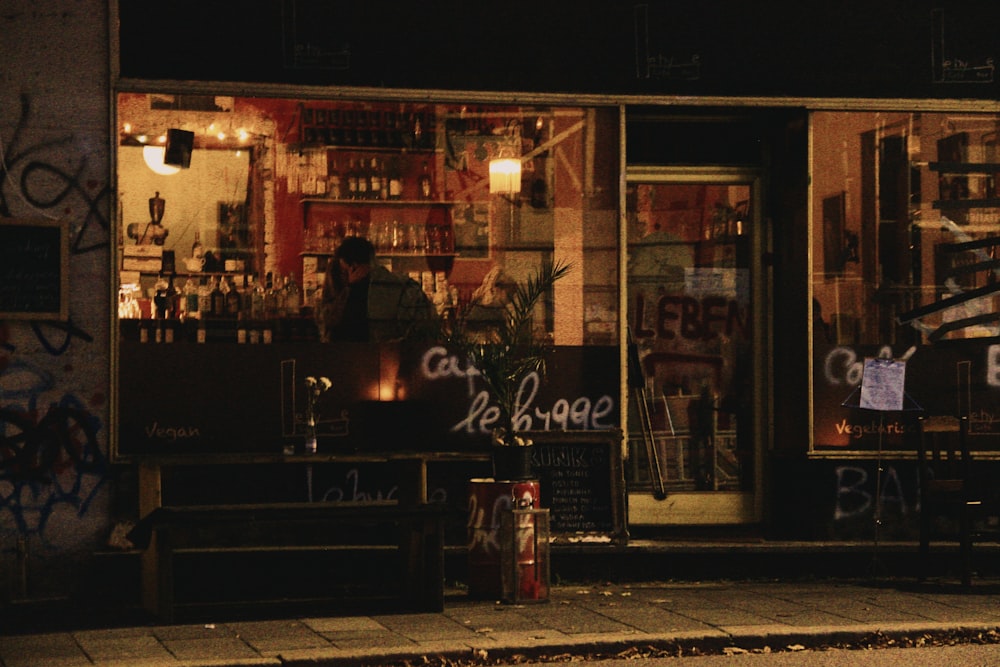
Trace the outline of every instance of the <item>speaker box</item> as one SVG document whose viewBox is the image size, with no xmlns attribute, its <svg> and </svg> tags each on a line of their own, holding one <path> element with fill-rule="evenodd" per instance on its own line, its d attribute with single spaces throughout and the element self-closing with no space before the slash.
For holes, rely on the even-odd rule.
<svg viewBox="0 0 1000 667">
<path fill-rule="evenodd" d="M 167 134 L 167 141 L 165 147 L 164 164 L 175 166 L 182 168 L 189 168 L 193 148 L 194 132 L 175 129 L 168 129 Z"/>
</svg>

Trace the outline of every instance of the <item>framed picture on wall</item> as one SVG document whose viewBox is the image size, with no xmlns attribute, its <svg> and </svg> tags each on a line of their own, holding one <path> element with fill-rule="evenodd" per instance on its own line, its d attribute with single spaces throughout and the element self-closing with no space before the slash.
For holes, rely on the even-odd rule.
<svg viewBox="0 0 1000 667">
<path fill-rule="evenodd" d="M 835 195 L 825 197 L 822 202 L 823 230 L 823 246 L 824 272 L 829 275 L 843 275 L 845 264 L 844 252 L 845 242 L 846 192 L 841 192 Z"/>
</svg>

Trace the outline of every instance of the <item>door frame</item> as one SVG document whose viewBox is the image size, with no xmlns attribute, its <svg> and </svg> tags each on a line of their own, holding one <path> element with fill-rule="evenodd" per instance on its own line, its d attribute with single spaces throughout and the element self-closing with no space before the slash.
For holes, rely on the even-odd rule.
<svg viewBox="0 0 1000 667">
<path fill-rule="evenodd" d="M 624 184 L 621 195 L 620 262 L 623 278 L 620 282 L 620 301 L 623 305 L 621 340 L 623 349 L 627 346 L 628 306 L 629 302 L 627 265 L 628 251 L 628 228 L 625 190 L 630 183 L 671 184 L 745 185 L 750 187 L 752 217 L 750 262 L 751 342 L 753 389 L 751 434 L 754 442 L 753 491 L 694 491 L 668 492 L 665 499 L 656 499 L 651 492 L 628 491 L 628 524 L 650 526 L 741 525 L 760 523 L 763 518 L 765 452 L 772 440 L 770 357 L 773 283 L 765 259 L 771 246 L 770 229 L 763 215 L 763 175 L 760 169 L 706 166 L 688 167 L 626 165 Z M 628 396 L 627 367 L 623 367 L 621 386 L 622 404 L 621 422 L 628 432 Z"/>
</svg>

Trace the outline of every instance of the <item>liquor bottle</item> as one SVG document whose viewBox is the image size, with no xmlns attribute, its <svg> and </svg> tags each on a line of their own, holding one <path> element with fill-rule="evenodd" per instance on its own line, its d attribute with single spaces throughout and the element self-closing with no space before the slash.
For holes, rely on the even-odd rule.
<svg viewBox="0 0 1000 667">
<path fill-rule="evenodd" d="M 358 199 L 358 190 L 359 174 L 355 167 L 355 159 L 350 157 L 348 169 L 345 175 L 347 182 L 347 199 Z"/>
<path fill-rule="evenodd" d="M 341 124 L 340 114 L 339 110 L 333 109 L 327 110 L 327 118 L 328 126 L 327 131 L 328 143 L 333 146 L 338 146 L 343 144 L 343 136 Z"/>
<path fill-rule="evenodd" d="M 240 344 L 245 344 L 247 341 L 247 323 L 241 312 L 237 319 L 236 342 Z"/>
<path fill-rule="evenodd" d="M 390 225 L 388 248 L 389 252 L 393 253 L 397 253 L 401 251 L 404 242 L 403 235 L 403 230 L 398 220 L 393 219 Z"/>
<path fill-rule="evenodd" d="M 341 199 L 341 181 L 340 174 L 337 167 L 337 162 L 335 158 L 329 164 L 327 178 L 327 196 L 332 199 Z"/>
<path fill-rule="evenodd" d="M 428 149 L 433 149 L 436 142 L 436 121 L 434 111 L 429 111 L 426 117 L 426 120 L 423 127 L 423 142 L 422 147 Z"/>
<path fill-rule="evenodd" d="M 221 317 L 225 315 L 225 291 L 223 291 L 224 280 L 221 278 L 218 280 L 213 279 L 210 295 L 210 308 L 209 310 L 213 317 Z"/>
<path fill-rule="evenodd" d="M 240 311 L 245 320 L 252 317 L 253 307 L 254 281 L 254 276 L 249 274 L 244 274 L 242 286 L 239 291 L 240 297 Z"/>
<path fill-rule="evenodd" d="M 449 224 L 445 224 L 440 226 L 441 242 L 441 252 L 446 253 L 450 253 L 454 252 L 454 240 L 452 227 Z"/>
<path fill-rule="evenodd" d="M 423 122 L 422 118 L 423 114 L 418 113 L 413 115 L 412 128 L 412 147 L 416 149 L 423 147 Z"/>
<path fill-rule="evenodd" d="M 366 161 L 360 158 L 357 163 L 357 199 L 362 200 L 366 200 L 370 198 L 370 173 L 367 167 Z"/>
<path fill-rule="evenodd" d="M 431 254 L 442 254 L 442 241 L 441 226 L 436 224 L 429 224 L 427 232 L 427 252 Z"/>
<path fill-rule="evenodd" d="M 184 285 L 182 290 L 184 299 L 186 302 L 186 317 L 191 318 L 199 318 L 198 290 L 194 278 L 188 278 Z"/>
<path fill-rule="evenodd" d="M 169 317 L 169 283 L 161 273 L 154 286 L 155 293 L 153 298 L 154 316 L 155 319 L 161 319 Z"/>
<path fill-rule="evenodd" d="M 369 179 L 369 197 L 374 200 L 382 199 L 382 190 L 383 174 L 380 168 L 377 158 L 372 157 L 370 163 L 370 168 L 368 173 Z"/>
<path fill-rule="evenodd" d="M 386 169 L 384 160 L 380 158 L 378 165 L 378 171 L 380 182 L 380 198 L 386 201 L 389 197 L 389 183 L 388 174 Z"/>
<path fill-rule="evenodd" d="M 368 119 L 369 123 L 368 135 L 369 137 L 369 145 L 377 147 L 383 145 L 382 124 L 382 111 L 374 110 L 369 113 Z"/>
<path fill-rule="evenodd" d="M 211 304 L 211 289 L 207 282 L 208 278 L 206 277 L 201 278 L 197 293 L 198 297 L 198 310 L 202 319 L 203 319 L 212 315 Z"/>
<path fill-rule="evenodd" d="M 388 199 L 393 200 L 398 200 L 402 199 L 403 189 L 403 179 L 399 163 L 397 158 L 393 158 L 390 162 L 388 173 L 388 185 L 387 189 Z"/>
<path fill-rule="evenodd" d="M 348 146 L 352 146 L 356 144 L 355 125 L 355 111 L 352 109 L 345 109 L 340 112 L 341 126 L 341 136 L 343 145 Z"/>
<path fill-rule="evenodd" d="M 384 141 L 385 145 L 391 148 L 397 148 L 401 146 L 401 142 L 398 133 L 398 114 L 394 111 L 385 111 L 383 124 L 384 128 Z"/>
<path fill-rule="evenodd" d="M 175 306 L 174 311 L 178 319 L 182 321 L 186 320 L 189 316 L 188 309 L 188 305 L 189 305 L 185 289 L 191 281 L 188 278 L 183 284 L 180 289 L 174 288 L 175 298 Z"/>
<path fill-rule="evenodd" d="M 367 146 L 370 140 L 370 136 L 368 131 L 369 119 L 370 113 L 366 110 L 357 110 L 355 113 L 355 123 L 356 135 L 355 143 L 359 146 Z"/>
<path fill-rule="evenodd" d="M 227 317 L 239 318 L 241 310 L 241 293 L 231 278 L 225 281 L 228 286 L 225 291 L 225 313 Z"/>
<path fill-rule="evenodd" d="M 256 321 L 265 320 L 266 314 L 265 304 L 266 300 L 265 296 L 266 292 L 263 282 L 255 279 L 251 297 L 252 301 L 251 310 L 251 318 Z"/>
<path fill-rule="evenodd" d="M 267 272 L 265 282 L 264 305 L 264 320 L 270 320 L 279 316 L 278 292 L 275 287 L 273 275 L 271 272 Z"/>
<path fill-rule="evenodd" d="M 286 315 L 293 318 L 299 317 L 301 313 L 302 299 L 301 291 L 295 279 L 294 274 L 290 274 L 286 278 L 284 300 Z"/>
<path fill-rule="evenodd" d="M 424 200 L 429 200 L 433 198 L 433 187 L 428 163 L 426 160 L 423 162 L 421 174 L 418 178 L 418 198 Z"/>
</svg>

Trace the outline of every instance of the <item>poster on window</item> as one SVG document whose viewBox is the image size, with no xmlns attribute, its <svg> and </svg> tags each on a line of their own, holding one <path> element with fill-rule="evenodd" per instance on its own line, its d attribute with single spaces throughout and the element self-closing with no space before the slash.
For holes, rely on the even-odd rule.
<svg viewBox="0 0 1000 667">
<path fill-rule="evenodd" d="M 865 359 L 860 397 L 860 408 L 885 412 L 903 410 L 905 376 L 905 362 L 891 359 L 873 358 Z"/>
</svg>

